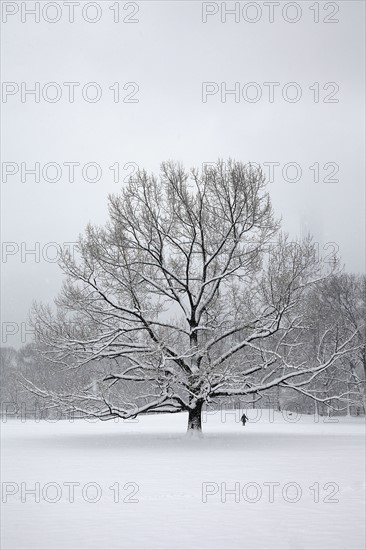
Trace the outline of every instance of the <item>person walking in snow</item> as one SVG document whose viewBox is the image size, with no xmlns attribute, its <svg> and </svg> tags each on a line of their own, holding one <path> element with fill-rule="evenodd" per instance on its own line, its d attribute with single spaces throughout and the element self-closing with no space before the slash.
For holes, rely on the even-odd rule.
<svg viewBox="0 0 366 550">
<path fill-rule="evenodd" d="M 241 417 L 241 419 L 240 419 L 243 425 L 244 427 L 246 423 L 246 422 L 248 419 L 248 418 L 245 414 L 244 412 L 243 415 Z"/>
</svg>

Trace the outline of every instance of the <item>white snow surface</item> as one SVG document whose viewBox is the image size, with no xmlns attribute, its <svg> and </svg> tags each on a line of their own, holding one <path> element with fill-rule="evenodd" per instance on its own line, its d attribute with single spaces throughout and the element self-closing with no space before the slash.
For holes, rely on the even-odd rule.
<svg viewBox="0 0 366 550">
<path fill-rule="evenodd" d="M 317 419 L 312 416 L 288 417 L 269 411 L 262 411 L 260 420 L 254 422 L 256 411 L 249 411 L 250 422 L 244 427 L 240 424 L 238 412 L 218 412 L 204 417 L 204 437 L 200 439 L 185 437 L 187 414 L 143 416 L 134 421 L 105 422 L 86 420 L 47 422 L 11 420 L 1 423 L 2 447 L 2 549 L 277 549 L 360 549 L 365 547 L 365 455 L 364 418 Z M 25 491 L 36 487 L 39 502 Z M 73 503 L 69 482 L 75 482 Z M 238 490 L 236 495 L 227 493 L 225 502 L 225 489 Z M 268 483 L 274 483 L 272 500 Z"/>
</svg>

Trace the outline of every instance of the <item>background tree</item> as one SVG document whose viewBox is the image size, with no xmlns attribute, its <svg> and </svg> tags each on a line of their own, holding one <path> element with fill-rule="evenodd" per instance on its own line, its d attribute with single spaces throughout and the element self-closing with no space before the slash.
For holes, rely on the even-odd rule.
<svg viewBox="0 0 366 550">
<path fill-rule="evenodd" d="M 34 344 L 26 344 L 18 350 L 10 347 L 0 347 L 1 369 L 0 399 L 1 405 L 1 414 L 3 419 L 17 417 L 24 420 L 28 418 L 43 419 L 52 419 L 62 417 L 65 411 L 54 402 L 51 408 L 41 396 L 27 390 L 24 386 L 24 380 L 31 380 L 36 386 L 45 387 L 54 392 L 76 391 L 78 387 L 87 385 L 90 379 L 90 372 L 77 371 L 72 378 L 68 372 L 63 371 L 57 363 L 52 363 L 37 350 Z M 90 365 L 88 370 L 92 372 L 97 370 L 100 375 L 106 367 L 99 362 L 98 364 Z"/>
<path fill-rule="evenodd" d="M 323 337 L 328 346 L 332 346 L 332 342 L 347 339 L 350 335 L 354 335 L 355 350 L 351 353 L 344 355 L 317 379 L 312 383 L 317 390 L 320 404 L 325 404 L 327 408 L 331 405 L 333 409 L 351 411 L 352 407 L 357 411 L 362 408 L 365 412 L 366 351 L 366 338 L 365 329 L 366 307 L 366 280 L 365 275 L 342 273 L 334 273 L 319 283 L 309 294 L 306 307 L 309 327 L 309 341 L 315 349 L 318 345 L 319 338 Z M 332 403 L 328 399 L 331 387 L 336 395 L 343 397 Z"/>
<path fill-rule="evenodd" d="M 331 350 L 320 337 L 316 363 L 310 362 L 299 353 L 306 329 L 303 323 L 303 302 L 310 287 L 322 279 L 321 266 L 310 239 L 292 244 L 279 233 L 279 223 L 275 220 L 262 171 L 249 165 L 231 161 L 206 169 L 201 173 L 193 169 L 189 174 L 177 163 L 162 164 L 160 179 L 141 170 L 121 193 L 109 198 L 109 221 L 103 228 L 89 225 L 79 242 L 79 256 L 75 259 L 65 252 L 61 264 L 67 278 L 56 302 L 56 312 L 47 306 L 35 305 L 33 313 L 33 323 L 48 359 L 73 372 L 102 360 L 107 361 L 109 371 L 78 391 L 59 393 L 29 382 L 27 387 L 51 403 L 58 403 L 67 408 L 90 413 L 90 407 L 97 406 L 96 415 L 103 419 L 117 417 L 128 418 L 142 413 L 188 411 L 188 430 L 201 430 L 201 411 L 204 404 L 216 398 L 257 395 L 280 385 L 302 390 L 352 348 L 353 335 L 333 342 Z"/>
<path fill-rule="evenodd" d="M 9 410 L 14 415 L 18 410 L 18 387 L 15 382 L 17 369 L 17 351 L 11 347 L 0 347 L 1 384 L 0 385 L 0 396 L 2 408 L 2 413 L 6 414 Z"/>
</svg>

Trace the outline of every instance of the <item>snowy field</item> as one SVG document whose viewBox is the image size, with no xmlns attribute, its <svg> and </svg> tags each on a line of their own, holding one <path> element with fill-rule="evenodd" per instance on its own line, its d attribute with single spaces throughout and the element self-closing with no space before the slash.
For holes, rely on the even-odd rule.
<svg viewBox="0 0 366 550">
<path fill-rule="evenodd" d="M 263 411 L 259 422 L 252 421 L 243 428 L 234 413 L 224 416 L 220 411 L 205 418 L 203 439 L 190 439 L 184 436 L 187 415 L 158 415 L 127 422 L 59 421 L 55 423 L 13 420 L 1 424 L 2 442 L 2 549 L 246 549 L 364 549 L 365 480 L 364 475 L 364 420 L 359 418 L 344 418 L 334 422 L 303 415 L 297 422 L 287 422 L 280 413 Z"/>
</svg>

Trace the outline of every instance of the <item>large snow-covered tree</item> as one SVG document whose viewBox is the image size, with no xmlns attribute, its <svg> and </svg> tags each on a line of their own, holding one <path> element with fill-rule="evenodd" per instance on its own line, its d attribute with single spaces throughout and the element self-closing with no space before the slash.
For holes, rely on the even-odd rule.
<svg viewBox="0 0 366 550">
<path fill-rule="evenodd" d="M 185 171 L 181 165 L 170 162 L 163 164 L 158 178 L 141 170 L 120 194 L 109 197 L 109 222 L 103 227 L 89 226 L 80 238 L 78 256 L 74 258 L 67 251 L 60 262 L 67 279 L 56 302 L 56 310 L 44 305 L 35 305 L 33 313 L 33 321 L 41 347 L 50 360 L 71 371 L 95 365 L 98 360 L 104 365 L 101 377 L 79 391 L 60 393 L 28 382 L 28 387 L 54 404 L 89 414 L 92 408 L 101 419 L 126 418 L 149 412 L 188 412 L 188 430 L 201 430 L 201 410 L 205 403 L 228 396 L 258 395 L 276 386 L 290 387 L 302 391 L 321 373 L 350 351 L 353 345 L 352 335 L 323 349 L 321 337 L 315 361 L 309 361 L 301 351 L 302 337 L 307 328 L 302 321 L 302 303 L 308 289 L 324 277 L 319 260 L 310 239 L 292 244 L 280 232 L 280 225 L 275 219 L 261 168 L 230 161 L 201 170 Z"/>
</svg>

